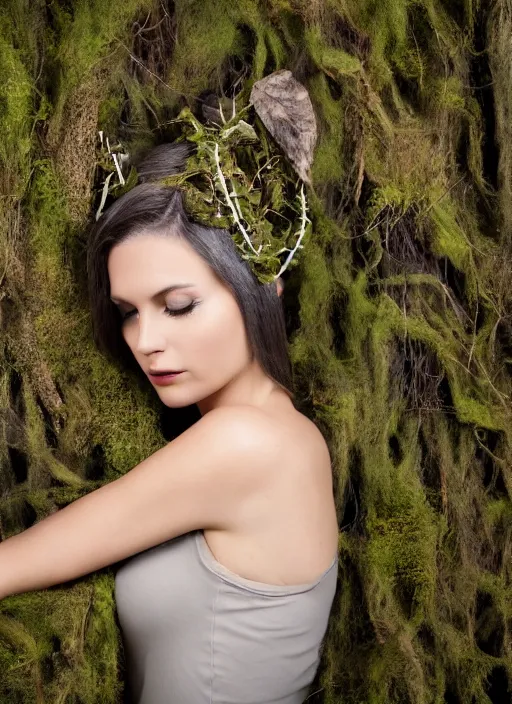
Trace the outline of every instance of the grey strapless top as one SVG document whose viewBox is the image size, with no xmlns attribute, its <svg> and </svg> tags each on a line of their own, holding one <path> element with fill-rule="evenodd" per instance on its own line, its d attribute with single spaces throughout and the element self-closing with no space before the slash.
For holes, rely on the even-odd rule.
<svg viewBox="0 0 512 704">
<path fill-rule="evenodd" d="M 132 704 L 302 704 L 319 665 L 321 649 L 336 588 L 338 568 L 337 555 L 327 570 L 314 582 L 302 585 L 282 586 L 253 581 L 237 575 L 216 561 L 201 531 L 193 531 L 137 554 L 122 564 L 115 576 L 115 598 L 125 651 L 127 682 Z"/>
</svg>

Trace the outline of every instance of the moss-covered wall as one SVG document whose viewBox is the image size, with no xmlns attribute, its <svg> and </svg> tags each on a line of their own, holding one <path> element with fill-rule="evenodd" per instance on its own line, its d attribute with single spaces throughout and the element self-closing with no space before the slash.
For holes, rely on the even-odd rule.
<svg viewBox="0 0 512 704">
<path fill-rule="evenodd" d="M 197 110 L 206 91 L 229 95 L 239 78 L 247 85 L 276 69 L 287 68 L 308 87 L 319 119 L 320 137 L 314 164 L 313 237 L 286 283 L 285 306 L 300 407 L 325 431 L 332 451 L 340 529 L 340 578 L 321 665 L 308 702 L 355 704 L 499 704 L 512 701 L 512 1 L 508 0 L 166 0 L 4 0 L 0 12 L 0 533 L 5 539 L 126 471 L 161 446 L 174 431 L 152 392 L 94 351 L 85 295 L 85 228 L 99 204 L 100 171 L 97 167 L 99 129 L 132 152 L 173 137 L 171 121 L 186 104 Z M 0 602 L 0 703 L 83 704 L 122 702 L 123 658 L 113 596 L 113 574 L 110 568 L 72 583 L 8 598 Z"/>
</svg>

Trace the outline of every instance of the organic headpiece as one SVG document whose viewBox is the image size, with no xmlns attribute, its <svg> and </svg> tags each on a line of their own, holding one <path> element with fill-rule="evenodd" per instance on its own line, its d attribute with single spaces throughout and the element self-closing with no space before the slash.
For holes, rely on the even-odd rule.
<svg viewBox="0 0 512 704">
<path fill-rule="evenodd" d="M 249 103 L 226 120 L 220 100 L 217 108 L 208 107 L 208 124 L 203 124 L 186 107 L 174 121 L 182 125 L 182 133 L 177 142 L 184 142 L 194 147 L 188 157 L 184 171 L 158 180 L 161 184 L 177 187 L 182 191 L 187 211 L 195 221 L 207 225 L 225 228 L 231 233 L 243 259 L 247 260 L 260 283 L 268 283 L 279 277 L 288 266 L 296 264 L 296 253 L 302 249 L 310 231 L 305 185 L 310 185 L 310 170 L 317 133 L 315 117 L 309 96 L 304 86 L 294 79 L 290 71 L 284 70 L 274 73 L 255 83 L 251 92 Z M 105 182 L 97 219 L 101 213 L 108 192 L 119 196 L 137 184 L 139 177 L 133 164 L 127 177 L 123 177 L 123 165 L 130 162 L 128 154 L 113 151 L 107 140 L 106 148 L 115 165 Z M 110 180 L 116 172 L 120 182 L 110 185 Z"/>
</svg>

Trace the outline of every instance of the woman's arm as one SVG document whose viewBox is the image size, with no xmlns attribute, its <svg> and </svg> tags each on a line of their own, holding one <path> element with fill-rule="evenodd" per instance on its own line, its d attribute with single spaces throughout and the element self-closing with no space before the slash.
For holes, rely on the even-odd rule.
<svg viewBox="0 0 512 704">
<path fill-rule="evenodd" d="M 41 589 L 79 577 L 195 529 L 229 529 L 234 527 L 248 500 L 268 488 L 271 466 L 275 469 L 280 441 L 266 416 L 255 408 L 244 406 L 219 408 L 209 412 L 175 440 L 157 451 L 122 477 L 88 494 L 24 531 L 0 543 L 0 598 L 19 593 Z"/>
</svg>

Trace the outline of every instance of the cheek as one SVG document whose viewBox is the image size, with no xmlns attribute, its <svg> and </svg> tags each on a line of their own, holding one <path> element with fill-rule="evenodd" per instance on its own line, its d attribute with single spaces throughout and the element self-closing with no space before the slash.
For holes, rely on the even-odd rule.
<svg viewBox="0 0 512 704">
<path fill-rule="evenodd" d="M 131 320 L 121 327 L 121 334 L 125 342 L 132 352 L 136 357 L 141 354 L 137 351 L 138 339 L 138 324 L 136 320 Z"/>
<path fill-rule="evenodd" d="M 203 309 L 194 321 L 190 321 L 189 335 L 184 336 L 183 345 L 200 367 L 214 368 L 219 369 L 232 367 L 234 363 L 246 363 L 249 350 L 243 320 L 235 303 L 220 300 Z"/>
</svg>

